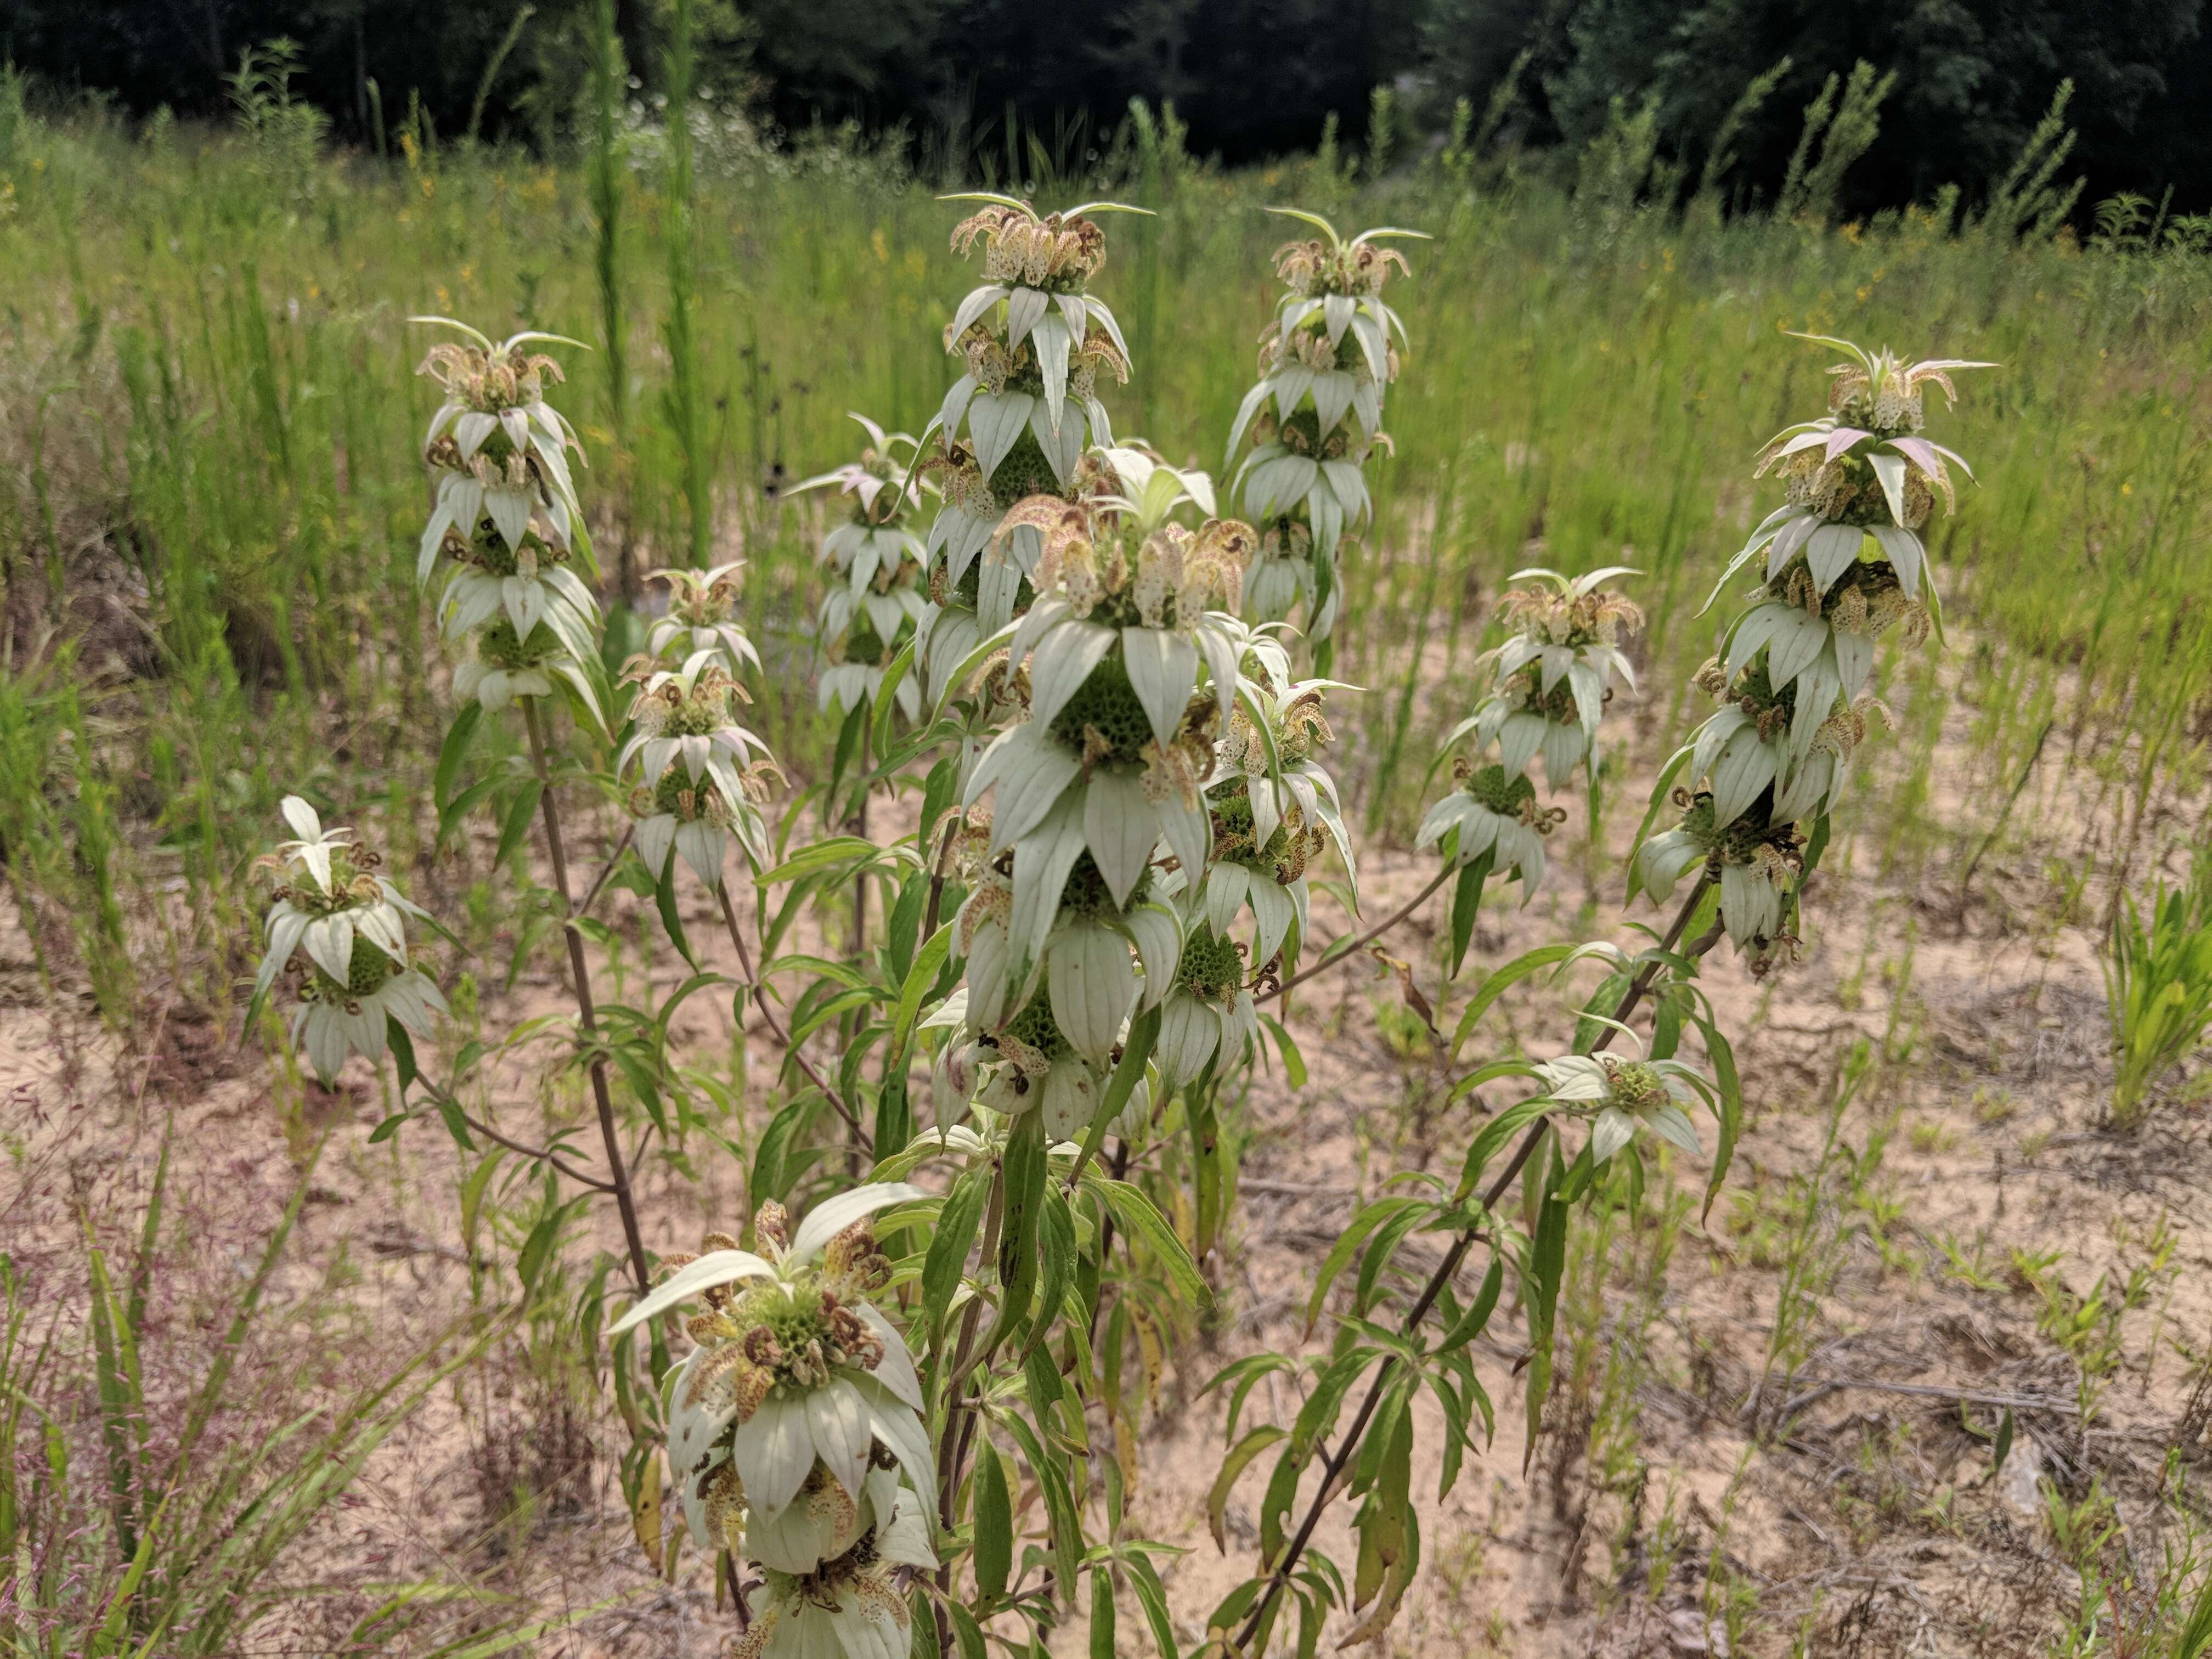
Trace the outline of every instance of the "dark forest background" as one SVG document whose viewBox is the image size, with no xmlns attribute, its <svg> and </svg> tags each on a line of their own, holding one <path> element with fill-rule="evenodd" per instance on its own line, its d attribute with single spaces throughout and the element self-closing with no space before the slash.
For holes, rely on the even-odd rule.
<svg viewBox="0 0 2212 1659">
<path fill-rule="evenodd" d="M 1132 97 L 1174 103 L 1193 151 L 1236 164 L 1315 148 L 1334 112 L 1349 144 L 1361 142 L 1373 88 L 1393 88 L 1402 155 L 1440 137 L 1457 100 L 1499 114 L 1495 142 L 1571 155 L 1603 128 L 1613 100 L 1656 107 L 1663 146 L 1693 167 L 1747 86 L 1788 58 L 1790 65 L 1736 141 L 1726 189 L 1738 201 L 1773 198 L 1811 103 L 1827 78 L 1864 61 L 1896 76 L 1873 149 L 1853 171 L 1842 207 L 1856 213 L 1927 198 L 1945 182 L 1976 195 L 2006 169 L 2065 78 L 2076 87 L 2066 118 L 2081 135 L 2068 169 L 2087 176 L 2083 203 L 2131 190 L 2184 212 L 2212 208 L 2212 55 L 2199 0 L 1710 0 L 1676 5 L 1639 0 L 696 0 L 702 85 L 788 131 L 822 123 L 901 136 L 919 161 L 971 173 L 1003 152 L 1010 112 L 1067 167 L 1104 148 Z M 220 113 L 241 49 L 283 36 L 299 45 L 295 89 L 328 111 L 340 136 L 366 142 L 378 117 L 419 106 L 438 131 L 552 149 L 566 143 L 582 95 L 600 0 L 5 0 L 0 48 L 53 94 L 108 97 L 137 115 L 167 106 L 180 117 Z M 668 0 L 615 0 L 617 21 L 641 97 L 652 96 Z"/>
</svg>

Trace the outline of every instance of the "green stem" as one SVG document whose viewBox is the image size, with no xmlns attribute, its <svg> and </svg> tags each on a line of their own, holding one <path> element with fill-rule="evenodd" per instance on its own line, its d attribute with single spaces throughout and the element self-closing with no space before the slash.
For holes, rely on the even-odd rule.
<svg viewBox="0 0 2212 1659">
<path fill-rule="evenodd" d="M 577 921 L 541 719 L 536 698 L 522 698 L 535 773 L 539 782 L 541 817 L 556 886 L 564 913 L 564 928 L 582 1033 L 596 1049 L 598 1030 L 595 1004 L 582 936 Z M 641 1298 L 651 1293 L 651 1267 L 642 1240 L 633 1191 L 617 1130 L 604 1057 L 595 1052 L 589 1071 L 609 1173 L 609 1182 L 618 1208 L 634 1277 Z"/>
<path fill-rule="evenodd" d="M 1278 1562 L 1235 1644 L 1235 1652 L 1249 1653 L 1251 1644 L 1308 1545 L 1391 1380 L 1394 1362 L 1384 1361 L 1350 1427 L 1340 1438 L 1336 1451 L 1324 1460 L 1323 1476 L 1298 1529 Z M 1401 1322 L 1401 1333 L 1410 1336 L 1433 1307 L 1481 1233 L 1479 1224 L 1461 1231 Z M 1532 1121 L 1507 1164 L 1481 1196 L 1484 1212 L 1493 1210 L 1553 1127 L 1548 1114 Z M 1678 912 L 1659 948 L 1662 954 L 1671 954 L 1713 880 L 1710 874 L 1700 878 Z M 1624 1023 L 1648 993 L 1665 963 L 1656 959 L 1648 963 L 1624 993 L 1613 1018 Z M 1690 948 L 1692 957 L 1701 957 L 1718 941 L 1723 931 L 1719 921 Z M 1593 1046 L 1593 1052 L 1608 1047 L 1617 1028 L 1607 1026 Z"/>
</svg>

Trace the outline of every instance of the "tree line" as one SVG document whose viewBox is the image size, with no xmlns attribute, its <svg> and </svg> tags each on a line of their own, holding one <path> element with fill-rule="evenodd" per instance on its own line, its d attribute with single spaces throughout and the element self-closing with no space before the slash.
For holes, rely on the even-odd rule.
<svg viewBox="0 0 2212 1659">
<path fill-rule="evenodd" d="M 1947 182 L 1984 192 L 2021 151 L 2063 80 L 2075 83 L 2067 119 L 2080 133 L 2069 166 L 2087 177 L 2086 202 L 2131 190 L 2185 213 L 2212 206 L 2212 54 L 2198 0 L 1931 0 L 1910 7 L 1849 7 L 1791 0 L 1101 0 L 1079 9 L 1048 0 L 692 0 L 701 88 L 788 131 L 823 124 L 900 137 L 919 159 L 971 177 L 1021 170 L 1035 155 L 1068 168 L 1103 150 L 1131 98 L 1174 105 L 1193 152 L 1237 164 L 1316 148 L 1334 115 L 1346 137 L 1364 143 L 1374 90 L 1389 88 L 1399 156 L 1442 141 L 1459 101 L 1490 114 L 1488 142 L 1571 157 L 1623 112 L 1650 117 L 1665 152 L 1705 173 L 1724 135 L 1723 198 L 1771 204 L 1782 191 L 1808 112 L 1864 62 L 1881 91 L 1876 132 L 1839 205 L 1852 213 L 1924 199 Z M 574 134 L 603 10 L 611 11 L 640 98 L 655 94 L 671 0 L 497 0 L 473 7 L 419 0 L 12 0 L 0 47 L 54 96 L 90 95 L 142 115 L 166 105 L 181 117 L 220 113 L 241 51 L 281 38 L 297 44 L 295 90 L 328 112 L 340 136 L 367 143 L 384 112 L 414 107 L 440 131 L 558 149 Z"/>
</svg>

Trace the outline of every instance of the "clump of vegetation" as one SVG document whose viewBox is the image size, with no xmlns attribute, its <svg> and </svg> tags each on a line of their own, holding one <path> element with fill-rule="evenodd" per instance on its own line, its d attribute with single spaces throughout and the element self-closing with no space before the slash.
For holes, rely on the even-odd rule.
<svg viewBox="0 0 2212 1659">
<path fill-rule="evenodd" d="M 2188 881 L 2170 890 L 2161 881 L 2149 900 L 2148 921 L 2132 896 L 2123 894 L 2116 908 L 2104 963 L 2117 1064 L 2111 1115 L 2123 1128 L 2136 1126 L 2148 1111 L 2157 1089 L 2212 1030 L 2212 849 L 2200 842 Z"/>
</svg>

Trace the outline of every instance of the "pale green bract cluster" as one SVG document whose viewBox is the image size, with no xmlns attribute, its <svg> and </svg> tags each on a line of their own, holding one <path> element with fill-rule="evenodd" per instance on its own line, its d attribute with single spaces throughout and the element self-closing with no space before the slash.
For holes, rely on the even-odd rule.
<svg viewBox="0 0 2212 1659">
<path fill-rule="evenodd" d="M 679 667 L 667 668 L 646 657 L 635 660 L 624 678 L 640 684 L 628 714 L 633 730 L 616 756 L 616 774 L 625 776 L 635 766 L 640 781 L 629 797 L 639 854 L 656 877 L 668 867 L 672 848 L 709 889 L 720 886 L 726 844 L 733 836 L 757 871 L 770 865 L 769 838 L 760 807 L 781 773 L 763 741 L 735 719 L 746 694 L 728 668 L 726 651 L 720 644 L 694 652 Z"/>
<path fill-rule="evenodd" d="M 1187 927 L 1202 924 L 1215 938 L 1229 939 L 1241 914 L 1249 909 L 1252 918 L 1249 962 L 1261 973 L 1286 976 L 1300 954 L 1310 925 L 1310 870 L 1332 844 L 1343 862 L 1354 905 L 1358 898 L 1358 869 L 1336 784 L 1317 757 L 1334 735 L 1322 710 L 1324 694 L 1341 682 L 1292 678 L 1286 651 L 1269 629 L 1254 630 L 1244 654 L 1244 693 L 1218 747 L 1214 781 L 1206 791 L 1212 842 L 1208 864 L 1197 881 L 1186 881 L 1179 869 L 1166 885 L 1181 896 Z"/>
<path fill-rule="evenodd" d="M 1295 210 L 1270 210 L 1317 227 L 1327 239 L 1294 241 L 1277 251 L 1277 270 L 1288 289 L 1261 340 L 1258 382 L 1247 392 L 1232 426 L 1226 453 L 1231 459 L 1249 429 L 1254 446 L 1232 479 L 1244 514 L 1260 531 L 1260 544 L 1245 575 L 1240 607 L 1254 619 L 1279 620 L 1304 604 L 1310 637 L 1328 638 L 1340 608 L 1339 555 L 1345 535 L 1371 519 L 1372 505 L 1363 467 L 1375 448 L 1389 445 L 1381 425 L 1385 388 L 1396 378 L 1406 331 L 1381 295 L 1391 267 L 1407 270 L 1403 256 L 1378 244 L 1385 238 L 1422 236 L 1420 232 L 1380 227 L 1346 241 L 1325 219 Z"/>
<path fill-rule="evenodd" d="M 718 654 L 726 671 L 735 679 L 746 667 L 763 672 L 758 653 L 736 619 L 743 595 L 738 578 L 744 562 L 736 560 L 702 570 L 681 566 L 649 572 L 645 580 L 662 584 L 667 591 L 666 607 L 648 626 L 646 651 L 653 657 L 685 660 L 703 651 Z"/>
<path fill-rule="evenodd" d="M 800 483 L 790 494 L 833 486 L 852 503 L 850 515 L 823 536 L 818 560 L 833 580 L 817 612 L 815 639 L 825 661 L 818 688 L 820 707 L 844 712 L 873 702 L 882 689 L 886 669 L 931 611 L 921 583 L 927 550 L 911 523 L 927 480 L 915 469 L 918 441 L 905 433 L 888 434 L 870 417 L 854 413 L 871 441 L 858 460 Z M 893 695 L 909 721 L 921 717 L 921 689 L 917 675 L 903 674 Z"/>
<path fill-rule="evenodd" d="M 1463 869 L 1486 858 L 1484 872 L 1512 872 L 1521 883 L 1524 904 L 1544 877 L 1544 841 L 1565 813 L 1539 805 L 1529 768 L 1541 757 L 1549 788 L 1556 794 L 1569 787 L 1577 768 L 1593 771 L 1600 721 L 1615 682 L 1633 690 L 1634 672 L 1620 641 L 1644 623 L 1640 608 L 1603 585 L 1617 576 L 1641 574 L 1626 566 L 1609 566 L 1574 578 L 1540 567 L 1516 571 L 1509 580 L 1532 584 L 1502 594 L 1497 616 L 1513 630 L 1506 641 L 1476 660 L 1492 674 L 1492 688 L 1474 711 L 1450 732 L 1443 746 L 1447 752 L 1472 737 L 1474 756 L 1454 763 L 1456 787 L 1431 807 L 1417 834 L 1416 846 L 1440 845 L 1450 867 Z"/>
<path fill-rule="evenodd" d="M 1571 579 L 1549 568 L 1532 568 L 1515 572 L 1509 580 L 1537 585 L 1505 592 L 1498 606 L 1498 617 L 1516 631 L 1507 641 L 1476 661 L 1493 674 L 1492 690 L 1446 740 L 1447 748 L 1472 734 L 1479 750 L 1495 744 L 1506 776 L 1517 779 L 1540 754 L 1552 790 L 1567 788 L 1576 769 L 1591 762 L 1602 713 L 1616 679 L 1632 691 L 1635 686 L 1634 669 L 1619 643 L 1622 634 L 1641 629 L 1643 613 L 1632 602 L 1602 587 L 1614 577 L 1643 574 L 1626 566 L 1609 566 Z"/>
<path fill-rule="evenodd" d="M 596 575 L 566 451 L 580 447 L 568 422 L 544 399 L 545 386 L 561 378 L 557 362 L 524 349 L 535 342 L 574 344 L 556 336 L 526 331 L 497 343 L 469 326 L 442 317 L 415 319 L 460 331 L 469 341 L 433 346 L 418 371 L 436 381 L 446 394 L 428 429 L 422 453 L 435 481 L 435 504 L 420 541 L 417 580 L 428 584 L 442 559 L 449 572 L 438 608 L 441 634 L 451 641 L 475 635 L 471 656 L 455 670 L 455 692 L 495 711 L 519 697 L 550 696 L 556 680 L 568 683 L 596 720 L 605 718 L 585 664 L 594 658 L 598 603 L 574 565 Z"/>
<path fill-rule="evenodd" d="M 377 871 L 381 860 L 342 826 L 325 830 L 315 810 L 299 796 L 286 796 L 281 811 L 295 836 L 259 862 L 276 877 L 275 900 L 263 926 L 267 947 L 253 988 L 257 1002 L 288 968 L 298 974 L 297 1000 L 290 1016 L 291 1037 L 325 1088 L 332 1085 L 349 1053 L 376 1060 L 386 1052 L 389 1019 L 420 1037 L 431 1035 L 433 1014 L 447 1006 L 434 982 L 410 963 L 404 919 L 428 917 Z"/>
<path fill-rule="evenodd" d="M 668 1455 L 693 1540 L 705 1550 L 755 1564 L 767 1588 L 738 1652 L 805 1659 L 906 1659 L 909 1615 L 896 1571 L 935 1568 L 927 1498 L 937 1483 L 921 1382 L 903 1334 L 869 1299 L 890 1280 L 890 1263 L 876 1243 L 867 1218 L 885 1207 L 928 1196 L 904 1182 L 859 1186 L 817 1204 L 791 1237 L 780 1205 L 763 1203 L 754 1217 L 759 1255 L 726 1235 L 709 1235 L 702 1255 L 671 1259 L 678 1271 L 610 1328 L 615 1335 L 690 1302 L 704 1304 L 685 1324 L 697 1346 L 668 1371 L 663 1384 Z"/>
<path fill-rule="evenodd" d="M 917 652 L 929 701 L 940 702 L 969 652 L 1021 612 L 1039 548 L 1034 532 L 1001 538 L 1001 517 L 1016 502 L 1039 494 L 1070 495 L 1086 451 L 1115 441 L 1106 410 L 1097 395 L 1102 375 L 1126 383 L 1129 368 L 1127 345 L 1110 309 L 1085 289 L 1105 258 L 1104 234 L 1091 215 L 1142 210 L 1101 201 L 1043 216 L 1012 198 L 978 192 L 946 198 L 986 204 L 954 229 L 951 246 L 963 254 L 981 245 L 986 280 L 963 298 L 945 334 L 945 349 L 967 363 L 922 439 L 928 453 L 921 469 L 937 482 L 943 498 L 924 543 L 931 610 L 918 627 Z"/>
<path fill-rule="evenodd" d="M 1955 359 L 1912 362 L 1822 337 L 1804 337 L 1848 352 L 1850 360 L 1832 369 L 1831 414 L 1780 433 L 1762 452 L 1756 476 L 1779 469 L 1790 499 L 1761 523 L 1722 575 L 1706 609 L 1744 568 L 1763 557 L 1763 579 L 1696 681 L 1722 703 L 1662 772 L 1661 792 L 1680 776 L 1681 822 L 1639 849 L 1634 880 L 1661 900 L 1686 872 L 1701 866 L 1718 876 L 1726 929 L 1737 947 L 1765 961 L 1772 949 L 1794 949 L 1795 896 L 1808 839 L 1798 826 L 1823 821 L 1844 791 L 1852 756 L 1881 707 L 1865 690 L 1880 635 L 1901 622 L 1913 646 L 1940 623 L 1940 604 L 1919 535 L 1938 496 L 1954 502 L 1947 462 L 1967 471 L 1960 457 L 1922 436 L 1924 385 L 1935 383 L 1955 401 L 1950 372 L 1992 365 Z"/>
<path fill-rule="evenodd" d="M 1226 1046 L 1221 1015 L 1251 1007 L 1236 951 L 1224 971 L 1209 937 L 1196 957 L 1185 950 L 1183 918 L 1155 895 L 1154 857 L 1164 846 L 1178 872 L 1204 872 L 1214 843 L 1205 792 L 1216 777 L 1224 712 L 1255 695 L 1239 671 L 1250 636 L 1234 616 L 1218 609 L 1233 596 L 1253 539 L 1249 526 L 1208 518 L 1194 532 L 1170 517 L 1186 506 L 1212 514 L 1212 482 L 1128 447 L 1087 458 L 1076 501 L 1041 495 L 1012 508 L 1000 533 L 1037 532 L 1036 599 L 1008 641 L 1012 692 L 1025 717 L 996 738 L 978 760 L 965 792 L 971 810 L 989 795 L 988 821 L 975 823 L 975 883 L 958 917 L 954 947 L 968 957 L 961 1029 L 972 1047 L 963 1063 L 987 1073 L 977 1103 L 1009 1115 L 1042 1105 L 1048 1133 L 1067 1136 L 1089 1123 L 1111 1054 L 1132 1014 L 1164 1003 L 1161 1055 L 1169 1087 L 1185 1079 L 1170 1054 L 1194 990 L 1205 1006 L 1212 1046 Z"/>
<path fill-rule="evenodd" d="M 1636 1060 L 1602 1051 L 1595 1054 L 1571 1054 L 1536 1064 L 1534 1069 L 1546 1083 L 1549 1099 L 1591 1112 L 1589 1151 L 1593 1162 L 1601 1165 L 1646 1130 L 1693 1156 L 1699 1149 L 1695 1130 L 1683 1108 L 1700 1103 L 1714 1108 L 1717 1097 L 1713 1082 L 1692 1066 L 1674 1059 Z"/>
</svg>

